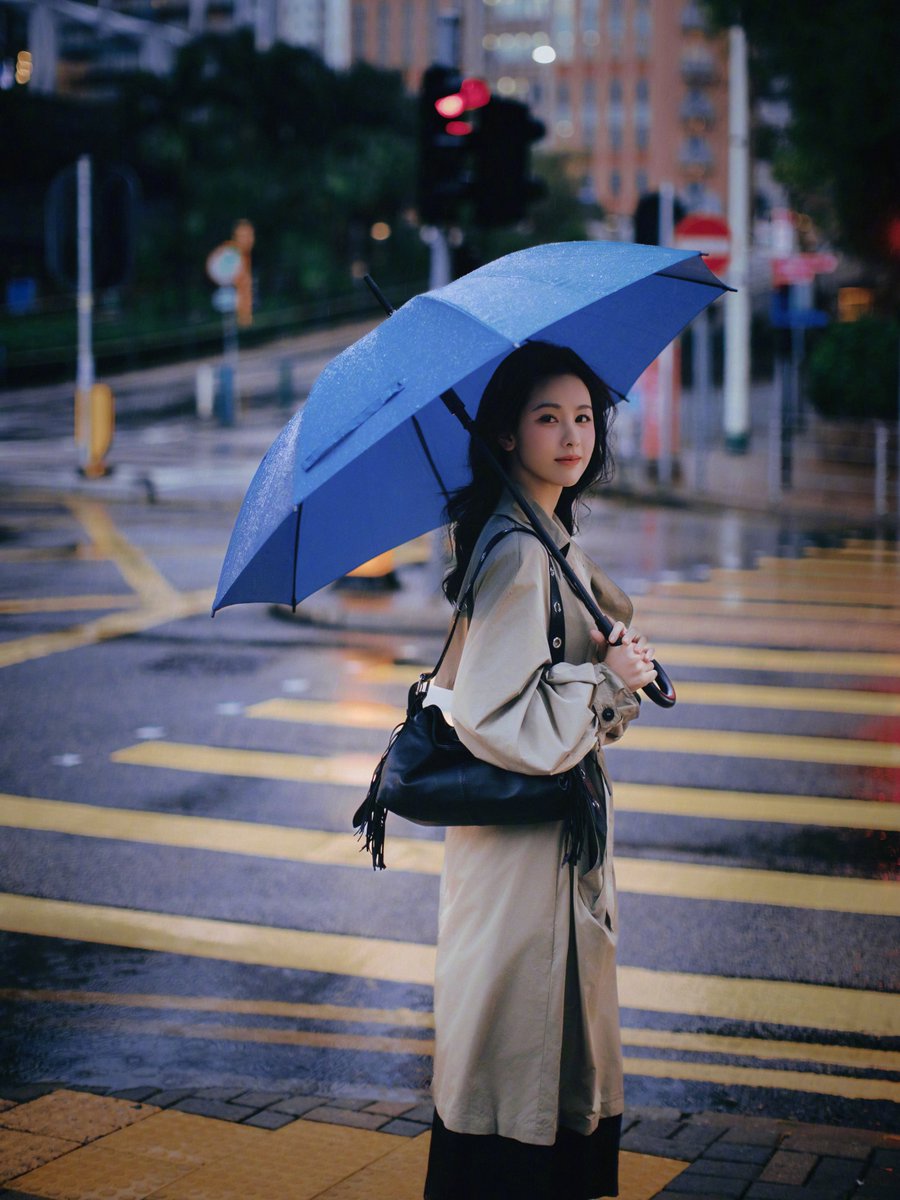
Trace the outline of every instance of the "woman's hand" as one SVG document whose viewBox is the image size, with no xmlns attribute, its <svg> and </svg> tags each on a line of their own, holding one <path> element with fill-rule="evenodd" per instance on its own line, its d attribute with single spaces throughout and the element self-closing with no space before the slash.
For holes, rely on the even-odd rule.
<svg viewBox="0 0 900 1200">
<path fill-rule="evenodd" d="M 606 647 L 606 653 L 603 660 L 608 667 L 619 676 L 629 689 L 635 692 L 656 680 L 656 672 L 653 666 L 654 648 L 649 645 L 645 636 L 634 630 L 629 629 L 621 622 L 615 622 L 608 639 L 599 630 L 592 630 L 590 634 L 592 640 L 600 647 Z"/>
</svg>

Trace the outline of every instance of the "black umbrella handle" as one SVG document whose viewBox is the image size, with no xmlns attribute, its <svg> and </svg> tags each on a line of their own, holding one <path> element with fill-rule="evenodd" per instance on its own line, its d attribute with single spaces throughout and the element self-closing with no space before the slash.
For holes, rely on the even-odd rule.
<svg viewBox="0 0 900 1200">
<path fill-rule="evenodd" d="M 576 575 L 564 556 L 549 536 L 522 491 L 487 447 L 456 392 L 450 388 L 439 397 L 451 413 L 456 417 L 479 446 L 485 457 L 522 509 L 540 540 L 556 562 L 568 583 L 587 609 L 600 631 L 608 639 L 614 624 L 602 611 L 591 594 Z M 641 689 L 654 703 L 663 708 L 672 708 L 676 702 L 676 693 L 673 685 L 667 674 L 657 661 L 653 659 L 653 666 L 658 678 Z"/>
</svg>

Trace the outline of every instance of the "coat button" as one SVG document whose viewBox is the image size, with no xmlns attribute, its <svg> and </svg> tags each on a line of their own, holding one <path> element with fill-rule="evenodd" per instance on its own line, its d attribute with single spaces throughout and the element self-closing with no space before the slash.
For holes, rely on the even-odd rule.
<svg viewBox="0 0 900 1200">
<path fill-rule="evenodd" d="M 611 707 L 607 706 L 602 711 L 601 716 L 603 721 L 610 722 L 614 720 L 615 716 L 615 710 Z"/>
</svg>

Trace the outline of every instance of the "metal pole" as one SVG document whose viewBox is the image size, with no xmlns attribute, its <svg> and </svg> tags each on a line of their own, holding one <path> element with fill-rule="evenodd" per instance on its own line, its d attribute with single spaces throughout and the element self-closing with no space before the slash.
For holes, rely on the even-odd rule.
<svg viewBox="0 0 900 1200">
<path fill-rule="evenodd" d="M 724 430 L 726 447 L 734 453 L 746 453 L 749 443 L 749 358 L 750 300 L 748 291 L 749 271 L 749 123 L 746 38 L 742 26 L 732 26 L 729 31 L 729 141 L 728 220 L 731 231 L 731 249 L 728 283 L 738 289 L 725 310 L 725 397 Z"/>
<path fill-rule="evenodd" d="M 875 469 L 874 490 L 875 514 L 878 519 L 884 518 L 888 512 L 888 427 L 886 422 L 880 420 L 875 423 Z"/>
<path fill-rule="evenodd" d="M 430 258 L 429 277 L 429 291 L 450 284 L 452 278 L 449 246 L 445 230 L 441 227 L 434 226 L 429 241 Z"/>
<path fill-rule="evenodd" d="M 674 355 L 673 347 L 669 343 L 659 356 L 659 450 L 658 477 L 660 485 L 667 486 L 671 483 L 673 474 L 673 450 L 672 439 Z M 659 189 L 659 245 L 670 246 L 674 239 L 674 187 L 671 182 L 662 182 Z"/>
<path fill-rule="evenodd" d="M 80 467 L 87 468 L 90 459 L 91 433 L 91 395 L 95 382 L 95 366 L 92 345 L 92 316 L 93 310 L 92 267 L 91 190 L 91 156 L 83 155 L 77 161 L 76 175 L 77 197 L 77 300 L 76 430 Z"/>
<path fill-rule="evenodd" d="M 775 359 L 768 419 L 768 495 L 771 503 L 777 503 L 781 498 L 781 467 L 782 409 L 783 405 L 782 386 L 782 360 L 779 353 Z"/>
<path fill-rule="evenodd" d="M 695 468 L 694 475 L 694 485 L 697 491 L 704 491 L 706 487 L 706 456 L 707 448 L 706 429 L 709 400 L 709 321 L 708 310 L 704 309 L 696 318 L 692 328 L 694 389 L 692 430 L 693 434 Z"/>
</svg>

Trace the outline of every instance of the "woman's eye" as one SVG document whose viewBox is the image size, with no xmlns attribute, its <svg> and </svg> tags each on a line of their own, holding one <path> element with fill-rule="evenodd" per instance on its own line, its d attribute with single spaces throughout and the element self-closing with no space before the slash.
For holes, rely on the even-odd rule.
<svg viewBox="0 0 900 1200">
<path fill-rule="evenodd" d="M 581 423 L 591 423 L 592 419 L 590 415 L 586 414 L 578 414 L 577 421 Z"/>
</svg>

